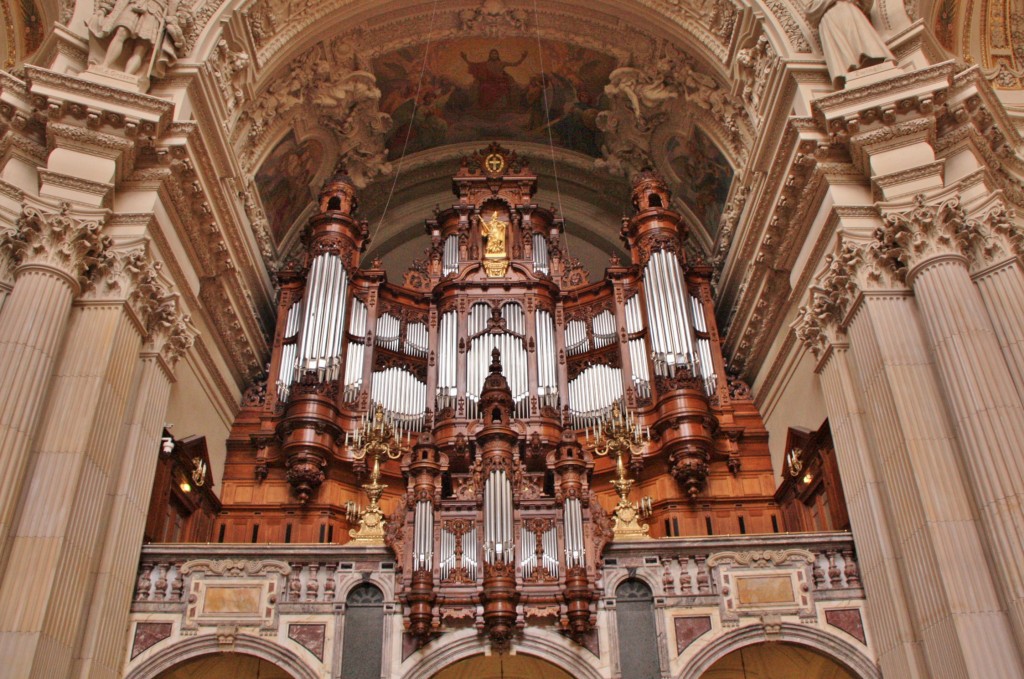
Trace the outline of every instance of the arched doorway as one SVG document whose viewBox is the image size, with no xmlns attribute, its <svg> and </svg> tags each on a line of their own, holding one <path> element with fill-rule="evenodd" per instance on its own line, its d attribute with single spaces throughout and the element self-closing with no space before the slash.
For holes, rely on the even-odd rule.
<svg viewBox="0 0 1024 679">
<path fill-rule="evenodd" d="M 433 679 L 573 679 L 571 675 L 555 665 L 539 658 L 527 655 L 494 654 L 489 656 L 479 655 L 464 659 L 449 666 L 434 675 Z"/>
<path fill-rule="evenodd" d="M 155 679 L 294 679 L 293 675 L 269 661 L 254 656 L 238 653 L 214 653 L 187 660 L 158 674 Z"/>
<path fill-rule="evenodd" d="M 759 643 L 737 649 L 722 657 L 701 675 L 701 679 L 791 679 L 796 676 L 805 679 L 857 679 L 855 675 L 828 656 L 803 646 L 787 643 Z"/>
</svg>

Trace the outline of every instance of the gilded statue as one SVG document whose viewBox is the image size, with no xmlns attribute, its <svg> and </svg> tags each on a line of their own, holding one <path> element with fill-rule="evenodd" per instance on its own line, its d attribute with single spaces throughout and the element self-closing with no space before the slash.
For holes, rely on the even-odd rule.
<svg viewBox="0 0 1024 679">
<path fill-rule="evenodd" d="M 485 221 L 481 218 L 480 222 L 482 235 L 484 240 L 485 250 L 485 257 L 493 259 L 500 258 L 507 258 L 506 233 L 506 223 L 498 217 L 498 212 L 494 211 L 490 219 Z"/>
</svg>

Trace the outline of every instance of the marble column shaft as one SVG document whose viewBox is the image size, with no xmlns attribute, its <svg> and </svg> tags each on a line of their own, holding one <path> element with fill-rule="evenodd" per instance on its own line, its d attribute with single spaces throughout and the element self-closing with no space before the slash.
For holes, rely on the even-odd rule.
<svg viewBox="0 0 1024 679">
<path fill-rule="evenodd" d="M 127 439 L 121 455 L 120 475 L 111 500 L 111 509 L 107 520 L 102 553 L 95 576 L 84 636 L 72 676 L 82 679 L 116 679 L 120 677 L 124 656 L 125 632 L 128 628 L 129 603 L 134 592 L 138 564 L 162 430 L 171 388 L 170 375 L 156 352 L 144 352 L 139 363 L 138 395 L 127 419 Z"/>
<path fill-rule="evenodd" d="M 848 328 L 853 363 L 859 384 L 861 401 L 867 405 L 876 443 L 877 471 L 886 479 L 887 499 L 916 631 L 922 640 L 931 678 L 1024 677 L 1019 654 L 988 568 L 979 566 L 985 555 L 970 495 L 963 477 L 959 445 L 950 425 L 914 301 L 906 292 L 866 293 Z"/>
<path fill-rule="evenodd" d="M 867 595 L 866 603 L 868 618 L 878 650 L 880 665 L 884 675 L 909 679 L 925 679 L 930 676 L 923 658 L 920 642 L 915 636 L 903 580 L 906 575 L 892 543 L 891 522 L 886 513 L 884 480 L 878 476 L 871 453 L 878 448 L 870 438 L 870 428 L 865 421 L 866 415 L 857 397 L 855 382 L 850 371 L 847 344 L 833 342 L 830 354 L 819 371 L 838 463 L 842 473 L 843 488 L 857 547 L 859 568 Z"/>
<path fill-rule="evenodd" d="M 1005 361 L 1008 373 L 1014 384 L 1020 397 L 1024 400 L 1024 272 L 1020 260 L 1015 257 L 975 275 L 974 279 L 986 309 Z"/>
<path fill-rule="evenodd" d="M 4 481 L 0 486 L 0 573 L 9 551 L 9 536 L 22 490 L 29 459 L 29 449 L 44 403 L 56 355 L 60 347 L 75 292 L 70 279 L 60 272 L 38 266 L 22 270 L 0 314 L 0 400 L 0 476 Z"/>
<path fill-rule="evenodd" d="M 970 279 L 966 259 L 958 255 L 947 255 L 928 260 L 911 271 L 908 278 L 913 287 L 934 355 L 950 412 L 962 447 L 964 468 L 973 490 L 991 558 L 1017 639 L 1017 646 L 1024 649 L 1024 564 L 1020 561 L 1024 550 L 1024 513 L 1020 504 L 1024 499 L 1024 409 L 978 290 Z"/>
<path fill-rule="evenodd" d="M 124 422 L 129 403 L 135 398 L 135 370 L 141 343 L 140 329 L 123 302 L 88 302 L 72 311 L 67 340 L 56 369 L 33 451 L 28 485 L 15 525 L 8 563 L 0 588 L 0 654 L 15 677 L 55 679 L 69 676 L 89 604 L 94 570 L 103 538 L 103 520 L 109 511 L 110 491 L 116 477 L 125 433 Z"/>
</svg>

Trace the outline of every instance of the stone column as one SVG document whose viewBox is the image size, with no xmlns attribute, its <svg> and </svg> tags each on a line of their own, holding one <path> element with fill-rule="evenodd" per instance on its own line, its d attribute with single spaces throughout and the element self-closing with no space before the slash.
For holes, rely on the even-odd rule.
<svg viewBox="0 0 1024 679">
<path fill-rule="evenodd" d="M 137 369 L 138 379 L 137 396 L 126 420 L 126 441 L 119 457 L 121 464 L 117 485 L 112 488 L 102 550 L 94 577 L 82 642 L 71 676 L 81 679 L 116 679 L 121 676 L 130 609 L 127 604 L 132 598 L 160 441 L 176 363 L 194 341 L 186 319 L 179 316 L 172 299 L 161 306 L 154 324 L 155 329 L 140 356 Z"/>
<path fill-rule="evenodd" d="M 0 654 L 17 677 L 67 677 L 70 671 L 92 587 L 92 571 L 102 543 L 102 531 L 109 508 L 110 490 L 117 476 L 126 414 L 135 397 L 135 368 L 145 329 L 162 296 L 155 269 L 142 247 L 109 252 L 106 276 L 83 295 L 72 312 L 64 345 L 54 375 L 32 452 L 27 492 L 23 496 L 14 527 L 7 566 L 0 585 Z"/>
<path fill-rule="evenodd" d="M 879 663 L 885 676 L 926 679 L 929 675 L 922 653 L 920 640 L 916 638 L 904 583 L 905 573 L 893 543 L 892 521 L 885 511 L 886 486 L 884 477 L 878 475 L 875 462 L 868 452 L 878 449 L 871 437 L 867 416 L 857 396 L 857 389 L 849 363 L 849 345 L 846 337 L 828 320 L 815 318 L 805 307 L 796 329 L 798 336 L 820 360 L 815 371 L 820 377 L 838 462 L 842 471 L 842 482 L 857 548 L 860 571 L 868 596 L 866 600 L 868 619 L 878 651 Z"/>
<path fill-rule="evenodd" d="M 992 211 L 982 220 L 973 224 L 983 235 L 979 247 L 975 247 L 972 262 L 972 276 L 977 286 L 1005 360 L 1007 369 L 1020 397 L 1024 400 L 1024 269 L 1020 258 L 1024 253 L 1024 238 L 1006 210 L 1000 207 Z"/>
<path fill-rule="evenodd" d="M 1019 558 L 1024 551 L 1024 405 L 1010 376 L 1003 353 L 978 290 L 969 276 L 967 255 L 976 236 L 957 197 L 929 205 L 919 195 L 916 206 L 908 211 L 888 213 L 885 228 L 877 234 L 884 265 L 905 278 L 914 291 L 945 396 L 961 445 L 962 466 L 972 489 L 994 567 L 1017 639 L 1016 647 L 1024 649 L 1024 566 Z"/>
<path fill-rule="evenodd" d="M 976 567 L 986 554 L 975 516 L 974 504 L 961 468 L 961 450 L 950 423 L 912 294 L 873 259 L 871 245 L 847 241 L 829 264 L 813 294 L 811 312 L 817 318 L 832 318 L 848 334 L 850 350 L 846 357 L 857 399 L 867 407 L 865 431 L 873 432 L 874 440 L 860 441 L 869 447 L 855 452 L 861 456 L 871 456 L 875 471 L 884 481 L 886 512 L 916 638 L 920 638 L 929 677 L 1024 676 L 1019 654 L 989 569 Z M 868 590 L 869 601 L 885 595 Z"/>
<path fill-rule="evenodd" d="M 8 540 L 29 459 L 29 447 L 42 410 L 54 362 L 62 341 L 73 299 L 104 264 L 109 238 L 101 234 L 101 212 L 73 213 L 66 202 L 55 208 L 41 203 L 25 207 L 14 232 L 4 234 L 0 247 L 13 262 L 15 283 L 0 313 L 0 421 L 0 477 L 5 480 L 0 486 L 0 570 L 7 558 Z"/>
</svg>

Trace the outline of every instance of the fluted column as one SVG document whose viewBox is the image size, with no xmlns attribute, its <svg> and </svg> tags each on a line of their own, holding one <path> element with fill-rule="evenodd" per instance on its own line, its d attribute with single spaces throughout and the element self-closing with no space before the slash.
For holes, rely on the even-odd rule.
<svg viewBox="0 0 1024 679">
<path fill-rule="evenodd" d="M 1024 400 L 1024 267 L 1020 258 L 1024 251 L 1024 238 L 1012 221 L 1006 210 L 1000 207 L 990 212 L 977 226 L 982 232 L 984 247 L 975 249 L 973 276 L 986 309 L 1005 361 L 1008 373 L 1016 388 L 1019 396 Z"/>
<path fill-rule="evenodd" d="M 67 677 L 70 671 L 92 587 L 92 569 L 101 547 L 104 521 L 109 510 L 110 492 L 118 475 L 119 449 L 129 405 L 135 398 L 135 368 L 146 327 L 162 296 L 156 273 L 143 248 L 110 252 L 107 273 L 77 304 L 69 322 L 68 335 L 56 368 L 33 449 L 27 488 L 13 529 L 8 563 L 0 585 L 0 652 L 18 677 Z"/>
<path fill-rule="evenodd" d="M 960 445 L 952 428 L 913 296 L 875 256 L 880 252 L 873 244 L 848 240 L 827 261 L 827 268 L 818 278 L 806 316 L 845 331 L 850 347 L 832 380 L 843 381 L 842 365 L 849 367 L 849 387 L 865 407 L 863 432 L 874 434 L 858 442 L 857 456 L 870 456 L 875 474 L 882 479 L 883 503 L 891 531 L 896 568 L 901 577 L 915 638 L 920 639 L 928 677 L 957 677 L 1024 676 L 1024 669 L 991 572 L 982 564 L 985 551 L 971 494 L 962 471 Z M 840 442 L 855 443 L 848 423 L 840 422 L 836 454 L 842 450 Z M 869 601 L 885 595 L 868 590 Z M 858 513 L 851 502 L 851 518 Z M 845 477 L 850 465 L 840 468 Z"/>
<path fill-rule="evenodd" d="M 842 472 L 843 487 L 858 553 L 858 563 L 868 596 L 866 600 L 868 619 L 877 646 L 880 665 L 885 676 L 926 679 L 929 675 L 921 651 L 920 641 L 915 636 L 903 580 L 905 576 L 893 544 L 891 522 L 885 511 L 885 482 L 877 473 L 875 462 L 869 452 L 878 449 L 871 438 L 849 364 L 849 346 L 842 335 L 842 341 L 830 340 L 824 348 L 812 342 L 812 348 L 823 356 L 816 370 L 820 377 L 838 462 Z"/>
<path fill-rule="evenodd" d="M 8 539 L 23 484 L 29 458 L 29 448 L 44 402 L 57 352 L 61 344 L 73 299 L 102 265 L 110 239 L 102 235 L 98 213 L 83 217 L 70 213 L 70 206 L 65 203 L 57 209 L 43 205 L 25 207 L 14 232 L 4 234 L 0 246 L 14 263 L 15 283 L 0 313 L 0 420 L 0 476 L 5 481 L 0 486 L 0 570 L 5 562 L 9 544 Z"/>
<path fill-rule="evenodd" d="M 891 253 L 888 263 L 898 272 L 905 271 L 907 282 L 913 287 L 951 416 L 962 448 L 962 465 L 972 488 L 996 573 L 1019 647 L 1024 648 L 1024 565 L 1020 560 L 1024 545 L 1024 407 L 1010 374 L 981 296 L 970 278 L 966 255 L 972 233 L 957 198 L 935 205 L 920 204 L 910 211 L 888 214 L 884 232 L 878 235 L 883 247 Z"/>
<path fill-rule="evenodd" d="M 115 679 L 121 676 L 129 612 L 126 602 L 130 601 L 135 586 L 139 557 L 158 451 L 176 362 L 192 343 L 192 334 L 182 319 L 169 316 L 160 324 L 138 359 L 138 394 L 126 421 L 127 429 L 126 442 L 119 457 L 121 461 L 120 474 L 112 494 L 103 543 L 84 628 L 84 637 L 71 675 L 80 679 Z"/>
</svg>

